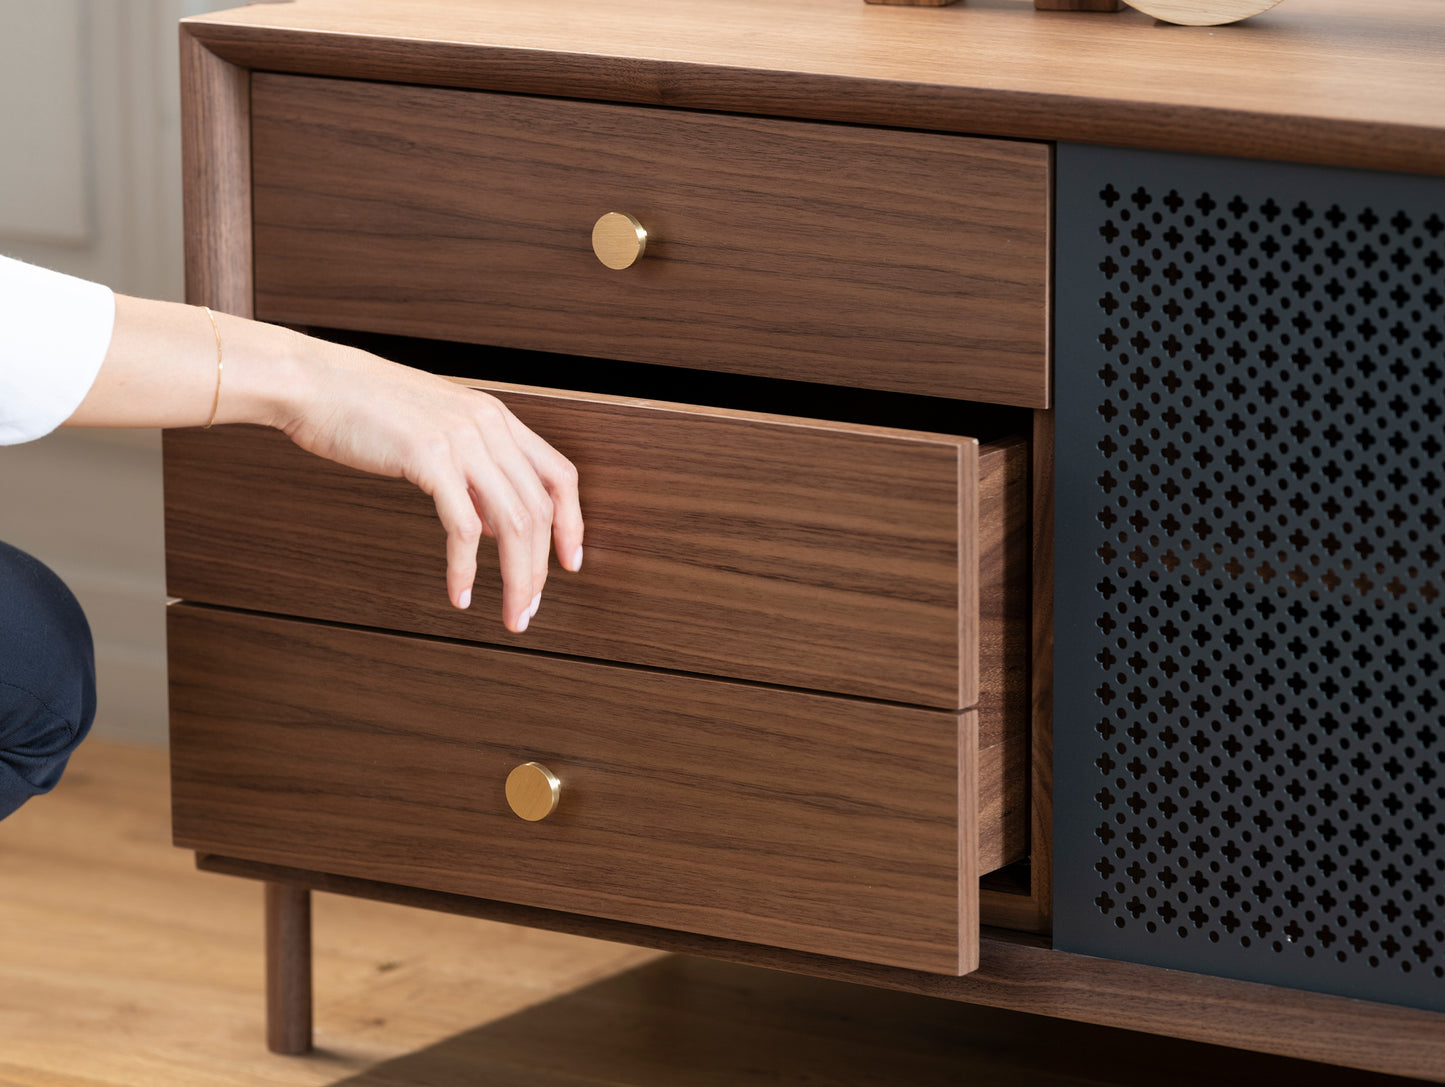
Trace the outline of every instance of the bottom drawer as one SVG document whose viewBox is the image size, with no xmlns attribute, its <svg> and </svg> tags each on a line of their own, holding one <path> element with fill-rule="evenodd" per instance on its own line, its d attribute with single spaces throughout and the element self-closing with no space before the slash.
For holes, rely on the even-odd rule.
<svg viewBox="0 0 1445 1087">
<path fill-rule="evenodd" d="M 1003 807 L 1005 751 L 1014 746 L 997 735 L 980 751 L 976 714 L 929 710 L 177 604 L 169 612 L 175 843 L 201 851 L 940 973 L 965 973 L 977 965 L 979 857 L 992 866 L 1014 858 Z M 508 772 L 529 760 L 545 764 L 562 781 L 559 806 L 541 822 L 525 822 L 511 812 L 503 789 Z M 995 798 L 982 814 L 979 797 Z"/>
</svg>

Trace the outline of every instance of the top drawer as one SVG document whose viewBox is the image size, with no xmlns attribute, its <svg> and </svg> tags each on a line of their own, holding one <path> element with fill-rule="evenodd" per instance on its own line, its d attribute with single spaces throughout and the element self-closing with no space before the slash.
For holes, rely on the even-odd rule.
<svg viewBox="0 0 1445 1087">
<path fill-rule="evenodd" d="M 411 335 L 1037 407 L 1048 407 L 1046 304 L 1050 150 L 1043 144 L 257 73 L 252 84 L 256 312 L 261 319 Z M 633 214 L 649 231 L 648 251 L 631 269 L 610 271 L 591 252 L 591 227 L 611 210 Z"/>
</svg>

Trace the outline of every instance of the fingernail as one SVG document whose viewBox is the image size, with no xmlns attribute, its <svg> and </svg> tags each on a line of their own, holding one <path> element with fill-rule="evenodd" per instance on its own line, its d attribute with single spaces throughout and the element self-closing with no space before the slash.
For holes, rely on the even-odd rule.
<svg viewBox="0 0 1445 1087">
<path fill-rule="evenodd" d="M 573 554 L 570 566 L 570 568 L 574 573 L 581 570 L 583 559 L 583 549 L 580 545 Z"/>
<path fill-rule="evenodd" d="M 531 612 L 524 612 L 519 621 L 517 627 L 517 633 L 525 632 L 531 617 Z"/>
<path fill-rule="evenodd" d="M 529 606 L 528 613 L 527 612 L 529 618 L 535 616 L 540 606 L 541 594 L 540 592 L 535 595 Z"/>
<path fill-rule="evenodd" d="M 471 589 L 466 589 L 459 595 L 458 602 L 458 608 L 465 609 L 469 608 L 471 601 L 472 593 Z"/>
</svg>

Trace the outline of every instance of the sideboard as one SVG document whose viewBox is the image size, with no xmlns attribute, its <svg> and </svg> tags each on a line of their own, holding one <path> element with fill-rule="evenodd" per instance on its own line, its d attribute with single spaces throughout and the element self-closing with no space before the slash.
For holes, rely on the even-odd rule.
<svg viewBox="0 0 1445 1087">
<path fill-rule="evenodd" d="M 585 571 L 555 576 L 525 635 L 494 621 L 485 555 L 473 609 L 452 611 L 442 588 L 442 533 L 421 494 L 305 457 L 277 434 L 244 426 L 168 433 L 165 450 L 174 832 L 202 867 L 266 884 L 269 1044 L 286 1053 L 310 1046 L 309 891 L 318 889 L 1445 1082 L 1445 615 L 1441 485 L 1445 483 L 1445 19 L 1434 0 L 1294 0 L 1236 27 L 1171 28 L 1136 13 L 1042 12 L 1010 0 L 915 8 L 823 0 L 600 1 L 559 7 L 506 0 L 295 0 L 187 19 L 181 26 L 188 300 L 342 339 L 492 391 L 579 466 L 589 533 Z M 636 262 L 609 268 L 593 250 L 594 224 L 625 214 L 647 237 Z M 547 802 L 533 812 L 506 791 L 512 774 L 530 775 Z"/>
</svg>

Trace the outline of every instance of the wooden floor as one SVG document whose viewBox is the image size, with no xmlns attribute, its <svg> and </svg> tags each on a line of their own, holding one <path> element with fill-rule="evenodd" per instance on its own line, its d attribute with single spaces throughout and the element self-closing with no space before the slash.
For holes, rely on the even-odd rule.
<svg viewBox="0 0 1445 1087">
<path fill-rule="evenodd" d="M 1274 1058 L 782 975 L 319 894 L 315 903 L 318 1053 L 306 1058 L 272 1057 L 262 1045 L 260 889 L 248 882 L 196 872 L 189 855 L 169 846 L 164 754 L 152 749 L 94 742 L 82 750 L 61 788 L 0 824 L 0 1087 L 282 1087 L 339 1084 L 361 1087 L 721 1087 L 737 1085 L 960 1087 L 965 1084 L 1080 1085 L 1308 1084 L 1318 1087 L 1406 1082 Z"/>
</svg>

